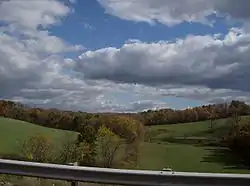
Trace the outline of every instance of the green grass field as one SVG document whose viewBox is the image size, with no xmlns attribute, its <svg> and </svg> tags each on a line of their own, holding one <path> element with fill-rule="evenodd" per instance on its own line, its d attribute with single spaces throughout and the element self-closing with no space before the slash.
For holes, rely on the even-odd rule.
<svg viewBox="0 0 250 186">
<path fill-rule="evenodd" d="M 161 141 L 161 139 L 169 137 L 195 137 L 200 138 L 198 137 L 205 138 L 216 137 L 221 136 L 227 132 L 227 130 L 230 126 L 229 119 L 220 119 L 216 121 L 215 121 L 213 130 L 211 132 L 209 129 L 210 121 L 205 121 L 189 123 L 185 123 L 169 125 L 160 125 L 152 126 L 148 127 L 148 129 L 151 133 L 154 139 L 158 141 Z M 249 120 L 250 116 L 244 116 L 243 115 L 242 120 Z"/>
<path fill-rule="evenodd" d="M 22 121 L 5 118 L 0 117 L 0 154 L 6 153 L 19 153 L 17 152 L 20 148 L 19 147 L 21 142 L 27 139 L 31 136 L 39 133 L 45 135 L 49 137 L 56 142 L 60 141 L 62 139 L 67 136 L 72 136 L 72 137 L 76 136 L 76 133 L 62 130 L 48 128 Z"/>
<path fill-rule="evenodd" d="M 208 135 L 208 133 L 205 133 L 208 131 L 209 127 L 209 121 L 200 121 L 202 122 L 185 123 L 169 125 L 162 125 L 152 126 L 148 128 L 153 131 L 158 131 L 158 135 L 162 135 L 175 136 L 196 136 L 201 134 Z M 225 118 L 220 120 L 217 120 L 215 124 L 215 128 L 217 129 L 224 126 L 226 122 Z"/>
<path fill-rule="evenodd" d="M 177 171 L 204 172 L 213 172 L 244 173 L 250 173 L 248 169 L 243 167 L 239 162 L 232 158 L 230 153 L 227 149 L 212 147 L 194 145 L 169 143 L 161 140 L 169 136 L 180 137 L 184 136 L 210 138 L 208 137 L 220 136 L 222 132 L 224 132 L 227 125 L 226 119 L 217 121 L 214 127 L 216 129 L 212 133 L 208 132 L 209 126 L 209 121 L 189 123 L 184 124 L 166 125 L 152 126 L 147 128 L 154 134 L 154 141 L 151 143 L 145 142 L 141 144 L 140 162 L 138 168 L 142 169 L 157 170 L 161 170 L 164 168 L 170 167 Z M 75 137 L 76 133 L 72 132 L 48 128 L 21 121 L 4 118 L 0 118 L 0 154 L 7 153 L 18 153 L 20 142 L 37 133 L 43 134 L 51 137 L 55 142 L 59 142 L 62 139 L 69 136 Z M 247 119 L 248 117 L 242 118 Z"/>
<path fill-rule="evenodd" d="M 170 167 L 175 171 L 192 172 L 198 172 L 221 173 L 250 173 L 249 169 L 240 167 L 239 162 L 235 162 L 231 159 L 230 154 L 227 149 L 220 148 L 204 147 L 200 147 L 191 145 L 173 144 L 163 144 L 147 143 L 142 144 L 140 162 L 139 168 L 142 169 L 160 170 Z"/>
<path fill-rule="evenodd" d="M 230 126 L 230 121 L 227 119 L 220 119 L 216 121 L 212 130 L 209 129 L 210 121 L 203 121 L 199 122 L 187 123 L 168 125 L 160 125 L 147 127 L 152 136 L 152 143 L 144 143 L 141 148 L 141 154 L 146 154 L 141 156 L 141 162 L 140 168 L 145 169 L 150 169 L 159 170 L 165 167 L 170 167 L 177 171 L 204 172 L 217 172 L 224 173 L 222 172 L 233 173 L 250 173 L 250 169 L 242 166 L 242 162 L 240 162 L 233 157 L 230 152 L 229 149 L 217 147 L 211 147 L 198 145 L 182 144 L 179 141 L 178 144 L 167 142 L 167 138 L 181 138 L 186 137 L 186 139 L 208 139 L 221 137 L 223 135 L 227 132 Z M 241 120 L 249 120 L 250 116 L 244 116 Z"/>
</svg>

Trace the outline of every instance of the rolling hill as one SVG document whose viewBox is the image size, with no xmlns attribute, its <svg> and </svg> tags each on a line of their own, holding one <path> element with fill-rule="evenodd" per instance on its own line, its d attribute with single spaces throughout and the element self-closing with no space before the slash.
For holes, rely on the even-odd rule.
<svg viewBox="0 0 250 186">
<path fill-rule="evenodd" d="M 162 125 L 146 127 L 153 133 L 153 142 L 143 142 L 140 147 L 140 159 L 138 169 L 162 170 L 163 168 L 170 167 L 177 171 L 202 172 L 214 172 L 243 173 L 250 173 L 249 169 L 243 167 L 233 160 L 228 149 L 217 147 L 201 146 L 194 144 L 186 144 L 181 142 L 175 143 L 165 140 L 169 137 L 184 137 L 182 136 L 197 138 L 205 138 L 218 137 L 224 132 L 227 127 L 227 119 L 221 119 L 216 121 L 214 128 L 214 130 L 209 132 L 209 121 L 196 122 L 192 123 L 186 123 L 170 125 Z M 0 154 L 11 153 L 18 153 L 20 142 L 26 139 L 30 136 L 39 133 L 51 137 L 54 141 L 59 143 L 61 139 L 71 136 L 72 138 L 76 137 L 76 133 L 74 132 L 48 128 L 22 121 L 5 118 L 0 118 Z M 242 118 L 245 119 L 249 119 L 249 115 Z"/>
<path fill-rule="evenodd" d="M 25 140 L 29 138 L 31 136 L 35 134 L 42 134 L 48 136 L 53 140 L 56 142 L 58 142 L 63 138 L 66 136 L 68 137 L 69 136 L 76 137 L 76 133 L 74 132 L 61 130 L 57 129 L 53 129 L 45 127 L 22 121 L 6 118 L 0 117 L 0 153 L 15 153 L 19 150 L 20 142 Z"/>
</svg>

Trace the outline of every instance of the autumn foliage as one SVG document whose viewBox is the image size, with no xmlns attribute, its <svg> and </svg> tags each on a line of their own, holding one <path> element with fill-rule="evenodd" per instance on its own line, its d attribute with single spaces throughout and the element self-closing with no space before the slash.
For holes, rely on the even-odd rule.
<svg viewBox="0 0 250 186">
<path fill-rule="evenodd" d="M 220 118 L 232 118 L 232 125 L 230 133 L 222 137 L 227 146 L 232 149 L 232 151 L 244 156 L 245 159 L 249 159 L 250 135 L 250 123 L 238 124 L 242 123 L 239 119 L 241 116 L 250 114 L 250 106 L 241 101 L 233 101 L 229 103 L 209 105 L 181 110 L 163 109 L 155 111 L 151 110 L 137 113 L 93 113 L 65 111 L 54 109 L 32 108 L 22 104 L 10 101 L 0 100 L 0 116 L 29 122 L 47 127 L 74 131 L 78 133 L 78 138 L 74 141 L 62 143 L 60 150 L 61 156 L 52 160 L 59 162 L 77 161 L 83 165 L 96 165 L 97 160 L 101 159 L 103 167 L 112 167 L 119 148 L 124 144 L 124 153 L 122 157 L 123 162 L 136 163 L 138 159 L 140 141 L 143 141 L 144 137 L 148 138 L 144 128 L 145 125 L 158 125 L 183 123 L 210 120 L 210 128 L 213 129 L 213 123 Z M 49 162 L 53 156 L 48 149 L 53 149 L 52 145 L 46 137 L 33 134 L 35 135 L 23 144 L 23 152 L 29 160 Z M 103 156 L 98 158 L 101 154 Z"/>
</svg>

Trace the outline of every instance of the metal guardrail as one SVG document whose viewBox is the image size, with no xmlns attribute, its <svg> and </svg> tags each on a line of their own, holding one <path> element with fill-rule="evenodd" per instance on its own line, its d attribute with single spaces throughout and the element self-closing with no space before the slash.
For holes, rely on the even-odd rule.
<svg viewBox="0 0 250 186">
<path fill-rule="evenodd" d="M 90 182 L 97 183 L 123 185 L 146 186 L 174 186 L 172 185 L 181 186 L 191 186 L 195 185 L 204 186 L 250 186 L 250 174 L 223 174 L 201 173 L 168 172 L 164 171 L 150 171 L 136 170 L 116 169 L 112 169 L 92 167 L 85 167 L 53 164 L 18 161 L 12 160 L 0 159 L 0 174 L 6 174 L 27 176 L 72 181 Z"/>
</svg>

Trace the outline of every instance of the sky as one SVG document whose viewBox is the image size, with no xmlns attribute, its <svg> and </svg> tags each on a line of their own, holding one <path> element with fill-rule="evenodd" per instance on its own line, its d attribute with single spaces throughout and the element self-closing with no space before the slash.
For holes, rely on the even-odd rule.
<svg viewBox="0 0 250 186">
<path fill-rule="evenodd" d="M 219 103 L 236 99 L 250 103 L 250 0 L 232 0 L 0 0 L 0 99 L 16 101 L 33 106 L 48 108 L 57 108 L 65 110 L 79 110 L 89 112 L 136 112 L 151 109 L 171 108 L 180 109 L 213 103 Z"/>
</svg>

